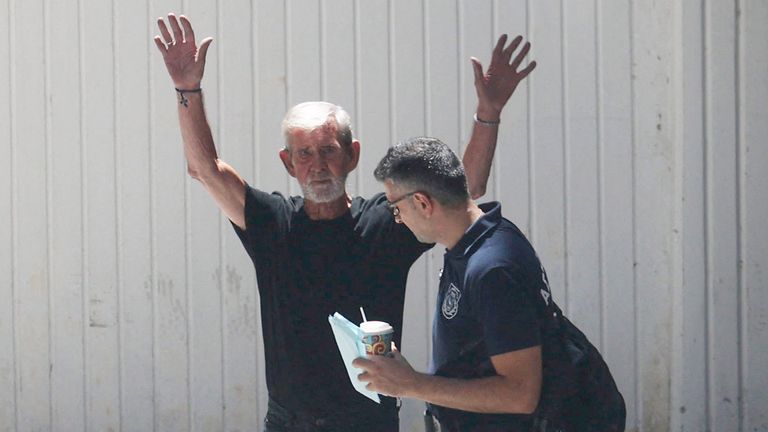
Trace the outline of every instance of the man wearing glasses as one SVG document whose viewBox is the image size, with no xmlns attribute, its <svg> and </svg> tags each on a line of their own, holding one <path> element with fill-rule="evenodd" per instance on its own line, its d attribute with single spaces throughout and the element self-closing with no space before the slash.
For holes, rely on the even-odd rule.
<svg viewBox="0 0 768 432">
<path fill-rule="evenodd" d="M 396 330 L 394 340 L 400 341 L 407 274 L 412 263 L 431 245 L 419 243 L 407 229 L 394 222 L 384 194 L 379 193 L 368 199 L 348 195 L 345 188 L 347 175 L 357 167 L 361 143 L 353 138 L 350 116 L 341 107 L 325 102 L 306 102 L 291 108 L 281 124 L 286 146 L 278 153 L 289 175 L 297 179 L 304 196 L 287 197 L 278 192 L 268 193 L 249 186 L 231 166 L 219 160 L 205 115 L 201 88 L 206 54 L 212 38 L 206 38 L 197 46 L 192 26 L 185 17 L 167 16 L 171 31 L 162 18 L 158 19 L 160 34 L 155 39 L 177 91 L 179 118 L 190 175 L 201 182 L 233 225 L 255 266 L 261 302 L 269 402 L 265 431 L 396 431 L 399 425 L 394 399 L 386 398 L 380 406 L 356 393 L 349 383 L 344 365 L 339 360 L 326 316 L 335 311 L 352 317 L 362 305 L 372 319 L 388 320 Z M 522 44 L 519 36 L 506 47 L 507 36 L 499 38 L 486 74 L 477 60 L 472 59 L 479 102 L 473 132 L 465 156 L 475 194 L 481 194 L 487 180 L 496 141 L 500 112 L 521 80 L 535 67 L 535 61 L 517 71 L 530 47 L 527 42 L 513 60 L 512 53 Z"/>
<path fill-rule="evenodd" d="M 501 218 L 500 205 L 493 202 L 480 207 L 470 199 L 461 162 L 445 144 L 434 138 L 413 138 L 391 148 L 375 169 L 375 177 L 383 183 L 397 222 L 406 225 L 421 242 L 440 242 L 446 247 L 445 262 L 441 273 L 439 295 L 433 327 L 433 350 L 430 374 L 416 373 L 395 349 L 393 358 L 356 359 L 353 364 L 366 370 L 359 379 L 369 382 L 368 388 L 383 394 L 421 399 L 431 403 L 430 411 L 438 413 L 442 428 L 449 431 L 524 431 L 533 430 L 527 418 L 537 408 L 542 384 L 542 364 L 535 309 L 515 282 L 516 271 L 527 272 L 536 256 L 515 227 Z M 445 365 L 459 364 L 458 369 L 445 371 Z M 521 256 L 524 262 L 515 262 Z"/>
<path fill-rule="evenodd" d="M 433 351 L 429 374 L 417 373 L 395 348 L 390 356 L 372 356 L 356 359 L 352 364 L 365 370 L 359 377 L 370 390 L 387 395 L 428 401 L 431 413 L 437 417 L 443 431 L 469 431 L 473 432 L 552 431 L 616 432 L 624 430 L 625 410 L 623 401 L 608 370 L 596 350 L 584 350 L 592 365 L 590 380 L 598 383 L 594 393 L 587 383 L 576 380 L 569 363 L 563 363 L 569 354 L 561 351 L 564 327 L 549 327 L 551 322 L 568 323 L 551 300 L 551 293 L 544 270 L 533 248 L 519 229 L 501 216 L 501 204 L 495 202 L 477 205 L 468 194 L 465 173 L 460 161 L 449 147 L 435 138 L 411 138 L 390 148 L 375 170 L 375 177 L 383 183 L 397 223 L 405 224 L 421 242 L 438 242 L 446 247 L 433 326 Z M 570 378 L 576 387 L 564 387 L 559 378 Z M 591 345 L 584 337 L 582 346 Z M 559 397 L 557 406 L 550 402 Z"/>
</svg>

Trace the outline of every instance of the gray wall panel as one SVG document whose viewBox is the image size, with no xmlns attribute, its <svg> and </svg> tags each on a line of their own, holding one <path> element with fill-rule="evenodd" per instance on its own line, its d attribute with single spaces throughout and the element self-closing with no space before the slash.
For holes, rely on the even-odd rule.
<svg viewBox="0 0 768 432">
<path fill-rule="evenodd" d="M 159 54 L 153 41 L 146 37 L 154 32 L 156 15 L 147 9 L 147 4 L 136 2 L 115 2 L 115 94 L 117 101 L 115 108 L 115 122 L 117 203 L 118 281 L 119 303 L 119 353 L 121 386 L 119 411 L 122 431 L 151 431 L 155 423 L 155 392 L 153 366 L 153 355 L 155 340 L 153 336 L 154 322 L 152 242 L 152 132 L 152 110 L 150 100 L 151 89 L 149 61 L 142 58 Z M 145 43 L 135 43 L 145 38 Z"/>
<path fill-rule="evenodd" d="M 13 110 L 12 96 L 14 92 L 12 63 L 14 51 L 12 47 L 13 22 L 12 1 L 1 1 L 0 6 L 0 26 L 5 29 L 5 39 L 0 45 L 0 82 L 0 99 L 7 102 L 0 105 L 0 204 L 0 218 L 3 222 L 0 226 L 0 298 L 4 299 L 0 304 L 0 430 L 4 432 L 15 430 L 16 422 L 16 391 L 15 356 L 14 273 L 14 228 L 15 224 L 13 214 L 13 176 Z"/>
<path fill-rule="evenodd" d="M 84 269 L 85 351 L 86 428 L 90 430 L 116 430 L 120 427 L 119 406 L 118 305 L 117 281 L 120 275 L 117 269 L 116 218 L 116 189 L 115 108 L 113 6 L 112 2 L 83 1 L 80 15 L 80 58 L 82 85 L 81 111 L 84 197 L 83 243 L 85 265 Z"/>
<path fill-rule="evenodd" d="M 414 1 L 318 0 L 164 0 L 159 2 L 0 1 L 0 28 L 8 29 L 0 53 L 0 135 L 0 431 L 55 430 L 258 430 L 267 410 L 260 308 L 253 267 L 229 224 L 200 185 L 187 176 L 178 127 L 175 94 L 153 41 L 157 18 L 171 11 L 191 17 L 198 41 L 213 35 L 203 86 L 208 116 L 220 156 L 258 188 L 296 194 L 300 188 L 286 173 L 276 154 L 283 144 L 279 123 L 288 107 L 303 100 L 326 99 L 348 109 L 363 150 L 360 165 L 349 178 L 349 191 L 368 196 L 383 189 L 370 174 L 387 147 L 399 139 L 424 134 L 440 137 L 461 153 L 469 136 L 476 102 L 470 55 L 487 67 L 493 45 L 501 32 L 531 40 L 538 69 L 519 88 L 503 114 L 495 162 L 485 200 L 502 200 L 505 214 L 531 238 L 549 274 L 556 300 L 604 353 L 628 404 L 627 430 L 651 431 L 760 430 L 768 428 L 768 362 L 767 199 L 768 4 L 763 0 L 658 2 L 643 0 L 426 0 Z M 427 370 L 438 273 L 443 261 L 439 245 L 414 264 L 408 286 L 403 351 L 417 369 Z M 401 416 L 402 431 L 421 430 L 421 402 L 406 400 Z"/>
<path fill-rule="evenodd" d="M 707 269 L 709 372 L 708 381 L 709 425 L 712 430 L 739 430 L 739 368 L 734 366 L 734 354 L 739 352 L 739 330 L 738 319 L 731 318 L 738 315 L 738 192 L 736 131 L 737 126 L 736 85 L 736 42 L 737 34 L 735 5 L 728 2 L 710 2 L 705 3 L 705 21 L 706 91 L 707 97 L 704 121 L 706 125 L 706 173 Z"/>
<path fill-rule="evenodd" d="M 74 61 L 80 54 L 80 40 L 76 37 L 56 37 L 62 34 L 78 35 L 80 31 L 79 7 L 76 1 L 47 4 L 46 17 L 56 16 L 60 19 L 48 20 L 47 44 L 49 59 L 46 70 L 48 75 L 47 90 L 50 102 L 48 112 L 49 119 L 48 132 L 51 138 L 49 161 L 51 174 L 47 185 L 50 195 L 51 234 L 51 352 L 51 425 L 53 430 L 84 429 L 86 420 L 85 381 L 86 362 L 84 344 L 84 244 L 85 210 L 84 171 L 81 105 L 80 61 Z M 116 392 L 120 387 L 113 385 L 110 391 Z M 106 168 L 111 168 L 109 163 L 105 161 Z M 115 251 L 113 242 L 109 247 Z"/>
<path fill-rule="evenodd" d="M 637 423 L 637 350 L 636 295 L 634 275 L 634 220 L 633 157 L 632 92 L 631 81 L 632 55 L 630 27 L 631 11 L 631 1 L 600 1 L 597 8 L 598 102 L 599 175 L 600 227 L 600 248 L 602 252 L 600 275 L 603 297 L 602 304 L 604 328 L 602 351 L 624 396 L 627 407 L 627 424 L 631 426 Z"/>
<path fill-rule="evenodd" d="M 677 29 L 682 45 L 689 48 L 680 52 L 679 66 L 686 79 L 679 89 L 678 110 L 683 126 L 676 130 L 682 145 L 675 149 L 683 166 L 680 187 L 685 198 L 680 205 L 680 214 L 676 216 L 676 227 L 680 232 L 678 248 L 680 256 L 678 282 L 681 288 L 675 292 L 675 306 L 679 313 L 675 315 L 677 330 L 674 335 L 675 354 L 679 357 L 675 362 L 672 375 L 672 406 L 676 413 L 672 419 L 672 430 L 703 430 L 707 423 L 707 380 L 703 379 L 707 372 L 706 267 L 705 200 L 704 95 L 704 72 L 701 67 L 704 61 L 703 9 L 698 2 L 687 2 L 679 6 L 683 24 Z"/>
<path fill-rule="evenodd" d="M 50 142 L 48 135 L 48 98 L 45 93 L 47 76 L 45 67 L 48 57 L 45 40 L 48 32 L 45 28 L 45 11 L 43 2 L 14 2 L 10 16 L 13 21 L 11 39 L 12 96 L 9 100 L 12 105 L 12 181 L 13 189 L 12 202 L 14 239 L 12 243 L 14 258 L 13 296 L 3 301 L 13 301 L 16 402 L 17 428 L 21 430 L 41 430 L 49 427 L 51 406 L 49 366 L 50 361 L 50 247 L 48 207 L 48 153 Z"/>
<path fill-rule="evenodd" d="M 765 186 L 768 182 L 768 145 L 765 140 L 768 135 L 768 105 L 768 25 L 768 4 L 764 1 L 739 1 L 740 54 L 738 59 L 739 71 L 739 142 L 740 250 L 740 291 L 741 305 L 739 318 L 741 326 L 742 406 L 741 430 L 758 430 L 768 428 L 768 375 L 765 371 L 765 366 L 768 362 L 768 257 L 768 229 L 765 222 L 768 218 L 768 203 Z"/>
</svg>

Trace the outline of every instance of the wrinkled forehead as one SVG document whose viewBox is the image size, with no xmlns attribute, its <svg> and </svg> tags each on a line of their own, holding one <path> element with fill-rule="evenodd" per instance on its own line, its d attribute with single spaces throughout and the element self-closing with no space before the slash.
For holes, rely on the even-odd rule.
<svg viewBox="0 0 768 432">
<path fill-rule="evenodd" d="M 328 115 L 323 123 L 319 124 L 319 125 L 310 131 L 313 136 L 324 136 L 331 135 L 336 136 L 338 129 L 338 125 L 335 116 L 331 115 Z"/>
<path fill-rule="evenodd" d="M 288 132 L 288 137 L 289 145 L 300 144 L 325 143 L 332 141 L 337 141 L 338 125 L 335 118 L 331 114 L 321 122 L 318 122 L 314 127 L 306 128 L 295 128 Z"/>
</svg>

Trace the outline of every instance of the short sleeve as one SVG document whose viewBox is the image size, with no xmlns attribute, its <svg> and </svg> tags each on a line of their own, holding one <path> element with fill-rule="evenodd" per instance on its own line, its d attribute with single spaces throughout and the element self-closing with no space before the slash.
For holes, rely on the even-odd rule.
<svg viewBox="0 0 768 432">
<path fill-rule="evenodd" d="M 389 258 L 398 260 L 408 265 L 412 264 L 416 260 L 426 251 L 433 247 L 435 243 L 423 243 L 419 242 L 411 231 L 404 224 L 396 222 L 387 204 L 386 196 L 382 193 L 377 193 L 367 201 L 368 210 L 371 220 L 375 220 L 380 231 L 379 236 L 382 241 L 378 244 L 386 250 Z"/>
<path fill-rule="evenodd" d="M 478 319 L 482 326 L 489 356 L 496 355 L 540 345 L 541 343 L 539 324 L 536 307 L 527 294 L 527 287 L 523 285 L 524 278 L 515 277 L 514 270 L 503 268 L 494 268 L 484 275 L 479 281 L 477 288 L 474 308 Z"/>
<path fill-rule="evenodd" d="M 290 217 L 291 209 L 290 202 L 277 192 L 269 194 L 246 185 L 244 216 L 246 228 L 244 231 L 233 223 L 233 228 L 249 254 L 255 263 L 259 261 L 261 253 L 269 249 L 267 245 L 274 247 L 280 243 L 280 239 L 284 239 Z"/>
</svg>

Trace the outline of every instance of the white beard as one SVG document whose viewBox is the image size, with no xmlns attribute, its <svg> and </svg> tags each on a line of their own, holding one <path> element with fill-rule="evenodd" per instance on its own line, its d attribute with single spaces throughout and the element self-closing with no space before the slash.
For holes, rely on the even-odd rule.
<svg viewBox="0 0 768 432">
<path fill-rule="evenodd" d="M 300 184 L 303 194 L 305 199 L 314 203 L 326 203 L 331 202 L 339 198 L 345 194 L 346 175 L 342 177 L 328 177 L 327 179 L 331 181 L 329 184 L 324 184 L 320 185 L 316 184 L 311 184 L 311 180 L 306 184 Z"/>
</svg>

